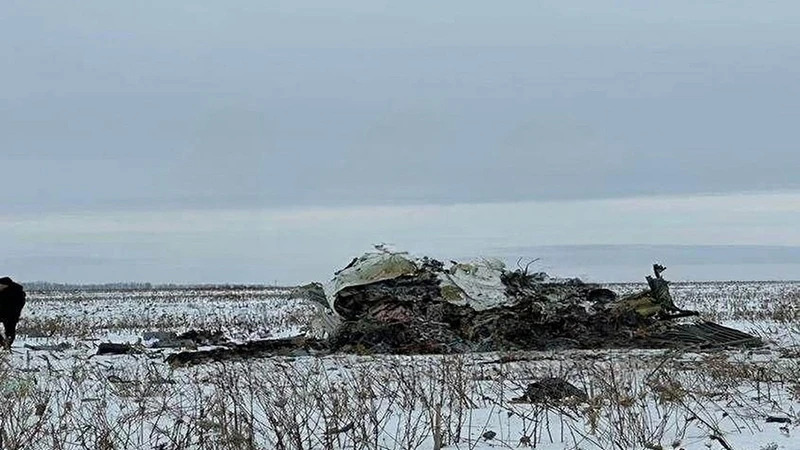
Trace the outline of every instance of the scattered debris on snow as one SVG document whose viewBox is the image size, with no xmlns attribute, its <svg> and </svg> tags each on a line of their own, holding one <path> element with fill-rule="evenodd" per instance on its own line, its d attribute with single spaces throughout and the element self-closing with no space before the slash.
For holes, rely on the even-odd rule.
<svg viewBox="0 0 800 450">
<path fill-rule="evenodd" d="M 554 279 L 543 273 L 528 273 L 528 266 L 509 271 L 501 261 L 485 259 L 467 263 L 451 261 L 449 265 L 428 257 L 416 257 L 381 247 L 352 260 L 326 284 L 312 283 L 295 289 L 290 296 L 307 298 L 319 307 L 306 338 L 233 344 L 217 342 L 230 348 L 199 352 L 197 357 L 171 357 L 175 363 L 190 364 L 201 361 L 269 354 L 272 350 L 279 354 L 304 353 L 310 345 L 315 352 L 415 354 L 443 354 L 481 351 L 545 350 L 575 348 L 660 348 L 679 347 L 702 348 L 761 345 L 761 340 L 751 335 L 699 319 L 688 322 L 677 320 L 697 316 L 697 312 L 682 310 L 675 305 L 669 290 L 669 283 L 661 275 L 666 268 L 658 264 L 653 265 L 654 276 L 646 276 L 649 289 L 622 296 L 609 289 L 577 279 Z"/>
<path fill-rule="evenodd" d="M 219 361 L 242 359 L 267 356 L 301 356 L 318 354 L 325 351 L 325 345 L 318 340 L 300 337 L 251 341 L 240 344 L 233 344 L 228 347 L 194 351 L 188 351 L 171 354 L 167 358 L 167 362 L 174 367 L 188 366 Z"/>
<path fill-rule="evenodd" d="M 70 343 L 66 342 L 62 342 L 57 344 L 50 344 L 38 345 L 25 343 L 24 348 L 31 350 L 38 351 L 66 351 L 72 349 L 73 347 Z"/>
<path fill-rule="evenodd" d="M 97 351 L 95 355 L 99 356 L 106 355 L 124 355 L 140 353 L 142 352 L 141 346 L 135 344 L 106 342 L 99 344 Z"/>
<path fill-rule="evenodd" d="M 588 400 L 588 395 L 582 390 L 561 378 L 551 377 L 547 377 L 528 385 L 523 396 L 512 400 L 522 403 L 541 403 L 552 404 L 560 402 L 566 399 L 570 399 L 580 401 L 584 401 Z"/>
</svg>

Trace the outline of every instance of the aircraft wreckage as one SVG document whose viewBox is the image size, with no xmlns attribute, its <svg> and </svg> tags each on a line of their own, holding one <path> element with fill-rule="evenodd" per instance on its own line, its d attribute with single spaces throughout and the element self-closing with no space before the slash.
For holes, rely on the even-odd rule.
<svg viewBox="0 0 800 450">
<path fill-rule="evenodd" d="M 211 350 L 176 353 L 167 358 L 175 366 L 248 356 L 344 353 L 438 354 L 493 351 L 611 348 L 663 348 L 684 347 L 700 349 L 764 345 L 757 337 L 704 320 L 695 312 L 677 308 L 671 296 L 668 282 L 662 276 L 665 267 L 655 263 L 652 275 L 646 277 L 648 289 L 629 295 L 619 295 L 612 290 L 576 279 L 555 279 L 542 272 L 529 273 L 528 266 L 509 271 L 501 261 L 489 259 L 466 263 L 452 261 L 448 264 L 426 257 L 419 257 L 378 247 L 377 251 L 355 258 L 326 284 L 313 283 L 296 289 L 293 296 L 310 300 L 319 305 L 319 312 L 312 322 L 317 337 L 302 336 L 286 339 L 254 341 Z"/>
</svg>

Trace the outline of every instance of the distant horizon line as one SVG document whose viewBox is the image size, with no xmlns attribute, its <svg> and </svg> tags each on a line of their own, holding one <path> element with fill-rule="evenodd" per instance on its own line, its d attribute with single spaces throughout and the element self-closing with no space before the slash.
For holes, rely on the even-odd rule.
<svg viewBox="0 0 800 450">
<path fill-rule="evenodd" d="M 398 251 L 407 250 L 417 256 L 426 255 L 443 261 L 454 260 L 463 262 L 491 258 L 503 260 L 509 270 L 514 270 L 517 259 L 521 258 L 526 261 L 537 260 L 530 270 L 545 272 L 555 277 L 579 278 L 587 282 L 606 284 L 623 283 L 638 283 L 649 272 L 652 264 L 658 262 L 670 268 L 666 277 L 676 282 L 717 282 L 740 281 L 763 282 L 800 280 L 800 246 L 771 244 L 551 244 L 507 246 L 449 252 L 431 249 L 398 247 Z M 265 255 L 263 264 L 249 262 L 263 267 L 257 275 L 250 271 L 228 274 L 219 273 L 206 278 L 162 275 L 154 277 L 137 277 L 135 273 L 131 278 L 104 277 L 101 273 L 87 273 L 85 277 L 28 277 L 24 274 L 11 271 L 8 275 L 16 279 L 27 279 L 26 284 L 38 286 L 62 285 L 68 288 L 87 286 L 141 286 L 145 285 L 161 287 L 244 286 L 273 287 L 293 287 L 316 281 L 327 282 L 340 267 L 363 252 L 351 252 L 348 257 L 330 261 L 303 276 L 289 278 L 278 275 L 282 267 L 273 265 Z M 244 256 L 241 261 L 250 261 Z"/>
<path fill-rule="evenodd" d="M 36 209 L 7 207 L 7 212 L 18 215 L 72 215 L 106 213 L 130 213 L 184 211 L 230 211 L 253 210 L 265 211 L 290 210 L 315 210 L 367 208 L 451 207 L 532 203 L 567 203 L 625 201 L 650 199 L 659 200 L 697 198 L 718 198 L 735 196 L 794 195 L 800 194 L 800 186 L 777 188 L 656 192 L 632 192 L 615 194 L 579 195 L 515 198 L 486 198 L 473 201 L 462 199 L 438 199 L 423 201 L 414 198 L 396 199 L 382 203 L 371 201 L 364 202 L 348 201 L 332 204 L 328 201 L 305 201 L 290 203 L 251 201 L 259 197 L 254 195 L 223 199 L 221 203 L 207 197 L 190 197 L 186 196 L 170 198 L 165 202 L 153 204 L 153 199 L 143 197 L 109 201 L 78 202 L 70 206 Z"/>
<path fill-rule="evenodd" d="M 174 288 L 178 289 L 189 288 L 265 288 L 277 290 L 284 290 L 298 287 L 303 285 L 282 285 L 251 283 L 178 283 L 123 282 L 99 283 L 66 283 L 42 281 L 21 281 L 20 284 L 27 289 L 36 290 L 57 290 L 61 288 L 74 289 L 78 288 L 91 289 L 116 289 L 120 290 L 157 289 L 165 289 Z M 721 280 L 680 280 L 670 281 L 671 284 L 711 284 L 726 283 L 749 284 L 776 284 L 785 283 L 796 284 L 800 283 L 800 279 L 774 280 Z M 645 285 L 646 281 L 619 281 L 597 282 L 591 281 L 586 284 L 613 285 L 633 285 L 640 284 Z"/>
</svg>

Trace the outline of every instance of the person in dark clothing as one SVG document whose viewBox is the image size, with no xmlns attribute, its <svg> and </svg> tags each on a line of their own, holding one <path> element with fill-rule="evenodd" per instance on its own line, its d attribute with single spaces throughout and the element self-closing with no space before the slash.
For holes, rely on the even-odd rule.
<svg viewBox="0 0 800 450">
<path fill-rule="evenodd" d="M 0 343 L 4 348 L 9 349 L 15 338 L 16 334 L 16 327 L 26 300 L 26 295 L 22 286 L 8 277 L 0 278 L 0 320 L 3 324 L 4 332 L 4 336 L 0 335 Z"/>
</svg>

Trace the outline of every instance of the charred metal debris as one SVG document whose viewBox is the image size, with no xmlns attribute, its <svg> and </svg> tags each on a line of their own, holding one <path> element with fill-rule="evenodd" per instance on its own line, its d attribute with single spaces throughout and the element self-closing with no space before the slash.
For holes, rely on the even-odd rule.
<svg viewBox="0 0 800 450">
<path fill-rule="evenodd" d="M 498 260 L 484 259 L 468 263 L 451 262 L 447 265 L 429 257 L 418 258 L 378 246 L 376 251 L 354 259 L 326 284 L 314 283 L 297 288 L 293 296 L 310 300 L 319 306 L 311 327 L 316 332 L 307 336 L 256 344 L 248 343 L 202 352 L 184 352 L 170 356 L 170 362 L 181 365 L 253 355 L 280 354 L 286 355 L 340 353 L 381 354 L 442 354 L 495 351 L 613 348 L 687 348 L 702 349 L 763 345 L 760 339 L 752 335 L 703 320 L 697 312 L 684 310 L 676 306 L 669 290 L 669 282 L 662 277 L 665 267 L 655 263 L 652 275 L 646 277 L 648 289 L 622 297 L 612 290 L 576 279 L 555 279 L 542 272 L 532 273 L 518 262 L 516 270 L 509 270 Z"/>
</svg>

